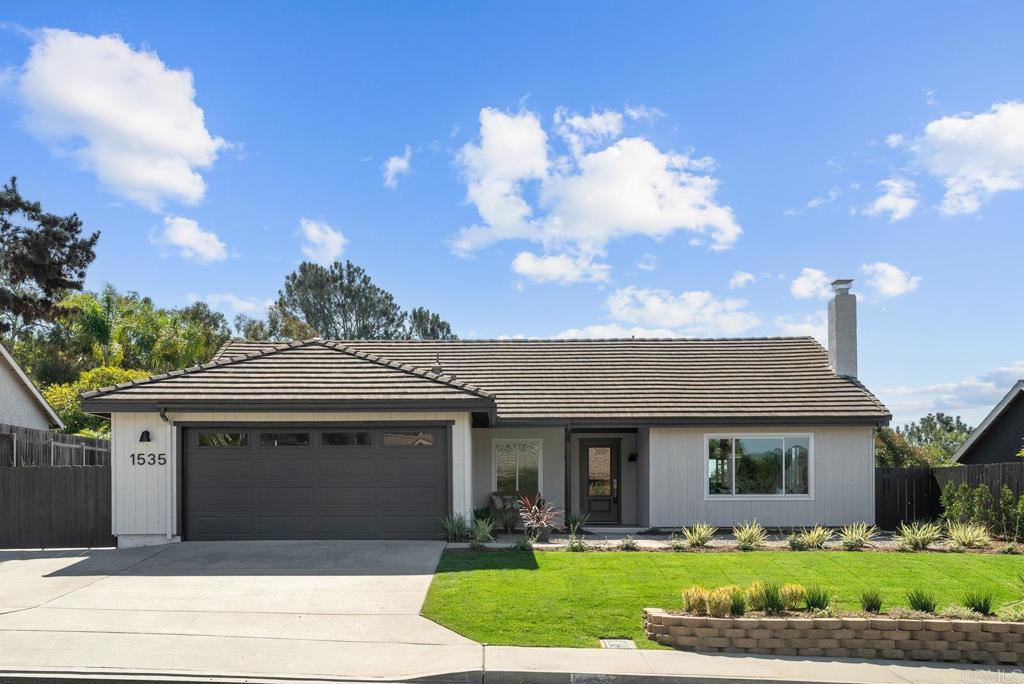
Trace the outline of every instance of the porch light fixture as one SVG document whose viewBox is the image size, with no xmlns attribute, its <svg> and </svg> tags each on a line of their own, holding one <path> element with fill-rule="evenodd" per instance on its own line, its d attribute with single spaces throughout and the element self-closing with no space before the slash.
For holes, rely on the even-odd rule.
<svg viewBox="0 0 1024 684">
<path fill-rule="evenodd" d="M 141 443 L 146 443 L 151 442 L 150 433 L 148 430 L 143 430 L 140 436 L 139 441 Z"/>
</svg>

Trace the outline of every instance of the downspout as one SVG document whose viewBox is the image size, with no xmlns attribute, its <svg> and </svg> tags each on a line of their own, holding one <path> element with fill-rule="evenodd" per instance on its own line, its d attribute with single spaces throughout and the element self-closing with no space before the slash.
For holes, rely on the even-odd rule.
<svg viewBox="0 0 1024 684">
<path fill-rule="evenodd" d="M 567 423 L 564 429 L 565 440 L 564 457 L 564 468 L 565 472 L 564 479 L 565 512 L 566 522 L 571 512 L 571 484 L 570 480 L 571 476 L 571 423 Z"/>
</svg>

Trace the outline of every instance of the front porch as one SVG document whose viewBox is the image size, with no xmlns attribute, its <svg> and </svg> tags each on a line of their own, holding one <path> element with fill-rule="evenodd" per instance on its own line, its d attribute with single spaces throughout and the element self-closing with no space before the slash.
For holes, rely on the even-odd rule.
<svg viewBox="0 0 1024 684">
<path fill-rule="evenodd" d="M 631 533 L 645 529 L 649 525 L 650 514 L 646 428 L 555 427 L 476 428 L 472 430 L 472 501 L 474 509 L 488 506 L 492 492 L 510 493 L 539 491 L 547 500 L 570 514 L 581 513 L 588 515 L 588 527 L 605 529 L 609 533 Z"/>
</svg>

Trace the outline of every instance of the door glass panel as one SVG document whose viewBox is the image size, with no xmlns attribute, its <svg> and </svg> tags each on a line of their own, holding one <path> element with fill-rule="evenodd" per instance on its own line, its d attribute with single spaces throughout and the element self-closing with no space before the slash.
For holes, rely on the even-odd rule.
<svg viewBox="0 0 1024 684">
<path fill-rule="evenodd" d="M 309 433 L 303 432 L 282 432 L 278 433 L 260 433 L 260 447 L 307 446 L 310 444 L 310 437 Z"/>
<path fill-rule="evenodd" d="M 587 451 L 588 455 L 588 496 L 612 496 L 612 465 L 611 461 L 612 449 L 608 447 L 588 447 Z"/>
<path fill-rule="evenodd" d="M 248 433 L 242 432 L 200 432 L 198 435 L 198 446 L 203 447 L 244 447 L 248 446 Z"/>
<path fill-rule="evenodd" d="M 364 431 L 346 431 L 342 432 L 327 432 L 322 434 L 322 446 L 368 446 L 372 444 L 372 436 L 370 432 Z"/>
<path fill-rule="evenodd" d="M 421 447 L 434 445 L 434 434 L 431 432 L 385 432 L 383 436 L 383 445 L 386 447 Z"/>
</svg>

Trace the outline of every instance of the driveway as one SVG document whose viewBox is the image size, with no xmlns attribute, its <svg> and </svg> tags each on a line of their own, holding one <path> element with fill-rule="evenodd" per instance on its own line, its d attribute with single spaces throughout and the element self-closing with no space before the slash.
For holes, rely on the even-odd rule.
<svg viewBox="0 0 1024 684">
<path fill-rule="evenodd" d="M 135 549 L 71 551 L 0 551 L 0 672 L 74 670 L 90 673 L 120 671 L 189 675 L 202 674 L 380 679 L 474 670 L 480 668 L 480 646 L 418 615 L 444 544 L 440 542 L 287 541 L 283 542 L 196 542 Z"/>
</svg>

